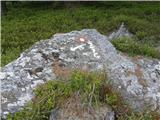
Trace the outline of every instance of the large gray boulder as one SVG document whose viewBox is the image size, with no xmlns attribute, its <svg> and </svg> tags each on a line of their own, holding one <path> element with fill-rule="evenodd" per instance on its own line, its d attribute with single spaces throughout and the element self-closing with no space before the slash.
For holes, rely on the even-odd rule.
<svg viewBox="0 0 160 120">
<path fill-rule="evenodd" d="M 2 68 L 0 75 L 1 83 L 2 115 L 4 116 L 9 113 L 13 113 L 17 111 L 23 107 L 28 101 L 32 99 L 34 95 L 33 91 L 38 84 L 42 84 L 49 80 L 53 80 L 61 76 L 65 77 L 69 74 L 71 69 L 78 69 L 94 71 L 105 69 L 114 88 L 115 88 L 121 93 L 123 97 L 134 109 L 139 111 L 144 109 L 148 107 L 152 110 L 160 111 L 160 60 L 141 57 L 136 57 L 132 58 L 125 55 L 117 51 L 113 45 L 110 42 L 107 37 L 101 34 L 94 29 L 86 29 L 79 31 L 73 31 L 69 33 L 61 34 L 55 34 L 51 39 L 45 40 L 38 42 L 30 48 L 21 54 L 20 57 Z"/>
</svg>

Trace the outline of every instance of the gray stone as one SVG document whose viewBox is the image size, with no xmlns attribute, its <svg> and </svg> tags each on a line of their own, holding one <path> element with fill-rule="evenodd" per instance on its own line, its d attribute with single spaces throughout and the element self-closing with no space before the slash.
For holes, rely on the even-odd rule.
<svg viewBox="0 0 160 120">
<path fill-rule="evenodd" d="M 111 111 L 113 112 L 108 112 L 107 111 L 106 116 L 104 120 L 115 120 L 115 112 Z"/>
<path fill-rule="evenodd" d="M 131 37 L 132 35 L 127 29 L 124 24 L 125 23 L 122 23 L 118 30 L 114 32 L 113 32 L 108 36 L 108 40 L 111 40 L 109 41 L 122 37 Z"/>
<path fill-rule="evenodd" d="M 101 34 L 94 29 L 86 29 L 79 31 L 73 31 L 69 33 L 59 34 L 54 35 L 51 39 L 40 41 L 38 42 L 30 48 L 23 52 L 17 60 L 15 60 L 2 68 L 0 73 L 1 85 L 1 92 L 4 100 L 7 100 L 7 103 L 2 103 L 2 116 L 5 111 L 14 112 L 22 108 L 33 96 L 33 89 L 35 89 L 38 83 L 42 83 L 49 80 L 53 80 L 60 76 L 65 77 L 71 70 L 76 68 L 86 70 L 94 71 L 98 71 L 105 68 L 112 85 L 115 89 L 119 88 L 118 89 L 124 99 L 128 102 L 130 106 L 136 110 L 140 111 L 149 106 L 151 110 L 160 111 L 160 85 L 160 61 L 156 59 L 152 59 L 141 57 L 136 57 L 134 58 L 123 55 L 123 53 L 118 52 L 115 48 L 110 42 L 107 37 Z M 35 70 L 40 67 L 44 69 L 39 72 Z M 56 65 L 60 63 L 58 62 L 63 63 L 64 66 Z M 54 53 L 58 53 L 59 55 L 55 57 Z M 9 109 L 12 108 L 13 104 L 15 109 Z"/>
</svg>

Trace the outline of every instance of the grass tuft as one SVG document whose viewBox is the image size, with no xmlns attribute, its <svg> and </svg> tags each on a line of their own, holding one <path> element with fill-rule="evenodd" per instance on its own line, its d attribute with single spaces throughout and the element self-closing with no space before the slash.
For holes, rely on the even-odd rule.
<svg viewBox="0 0 160 120">
<path fill-rule="evenodd" d="M 44 84 L 39 86 L 34 92 L 35 92 L 35 96 L 21 111 L 17 112 L 13 115 L 9 114 L 7 118 L 7 120 L 13 120 L 11 119 L 18 120 L 48 120 L 52 110 L 55 108 L 59 108 L 63 107 L 64 103 L 66 103 L 69 98 L 73 98 L 71 97 L 76 93 L 78 94 L 81 102 L 87 107 L 98 107 L 105 104 L 110 105 L 116 114 L 117 119 L 120 120 L 152 120 L 156 119 L 155 113 L 137 113 L 132 110 L 123 100 L 119 93 L 113 89 L 110 85 L 108 80 L 106 74 L 102 73 L 88 72 L 78 71 L 74 71 L 71 76 L 67 81 L 61 81 L 59 80 L 55 81 L 50 81 Z"/>
</svg>

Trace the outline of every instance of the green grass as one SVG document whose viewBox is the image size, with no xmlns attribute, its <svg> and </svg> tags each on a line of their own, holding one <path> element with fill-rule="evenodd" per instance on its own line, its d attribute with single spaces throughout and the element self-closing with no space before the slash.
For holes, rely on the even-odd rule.
<svg viewBox="0 0 160 120">
<path fill-rule="evenodd" d="M 132 32 L 137 38 L 136 40 L 140 43 L 145 43 L 155 47 L 160 45 L 160 20 L 159 22 L 160 17 L 159 12 L 160 14 L 160 2 L 99 2 L 95 2 L 88 4 L 73 5 L 72 7 L 67 7 L 60 5 L 57 1 L 57 6 L 52 4 L 50 5 L 37 5 L 37 3 L 27 2 L 20 2 L 23 4 L 18 5 L 14 5 L 8 4 L 8 13 L 6 16 L 2 16 L 1 23 L 1 33 L 2 57 L 1 55 L 2 66 L 3 66 L 15 59 L 19 56 L 21 52 L 28 48 L 36 42 L 40 40 L 50 38 L 54 34 L 58 32 L 69 32 L 73 30 L 80 30 L 86 28 L 94 28 L 104 34 L 108 34 L 112 31 L 116 29 L 120 26 L 121 22 L 124 22 L 127 26 L 130 32 Z"/>
<path fill-rule="evenodd" d="M 67 102 L 68 98 L 73 97 L 71 96 L 76 93 L 80 96 L 80 100 L 87 108 L 87 106 L 95 108 L 105 104 L 110 105 L 116 114 L 118 120 L 157 120 L 155 119 L 159 116 L 154 113 L 148 112 L 140 113 L 142 112 L 137 113 L 132 110 L 124 101 L 121 97 L 119 93 L 113 89 L 110 85 L 106 75 L 102 72 L 97 73 L 93 72 L 87 73 L 89 72 L 78 71 L 74 71 L 69 79 L 65 81 L 58 80 L 56 81 L 50 81 L 44 84 L 39 86 L 35 91 L 35 98 L 25 106 L 23 110 L 20 111 L 15 113 L 13 117 L 11 114 L 9 114 L 7 120 L 48 120 L 49 118 L 50 113 L 52 109 L 62 107 L 65 102 Z"/>
<path fill-rule="evenodd" d="M 112 42 L 113 45 L 119 50 L 123 52 L 125 52 L 129 54 L 130 55 L 134 55 L 132 56 L 139 54 L 137 55 L 142 55 L 147 57 L 151 57 L 160 59 L 160 52 L 153 47 L 152 47 L 147 44 L 140 44 L 140 43 L 135 41 L 133 38 L 123 37 L 122 38 L 114 39 Z"/>
</svg>

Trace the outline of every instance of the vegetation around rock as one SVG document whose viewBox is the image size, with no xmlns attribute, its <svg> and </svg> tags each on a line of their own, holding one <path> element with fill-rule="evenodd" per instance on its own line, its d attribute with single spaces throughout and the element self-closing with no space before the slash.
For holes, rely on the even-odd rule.
<svg viewBox="0 0 160 120">
<path fill-rule="evenodd" d="M 107 78 L 107 75 L 102 72 L 97 73 L 95 72 L 78 71 L 74 71 L 69 79 L 64 81 L 60 80 L 55 81 L 50 81 L 44 84 L 39 86 L 35 91 L 35 96 L 32 100 L 32 101 L 28 103 L 24 109 L 12 115 L 13 114 L 8 114 L 7 120 L 13 120 L 11 119 L 18 120 L 48 120 L 52 110 L 55 108 L 59 108 L 64 107 L 64 103 L 66 103 L 68 99 L 72 97 L 73 95 L 77 94 L 80 96 L 80 100 L 85 106 L 86 107 L 91 107 L 96 108 L 102 105 L 110 105 L 115 113 L 116 115 L 115 117 L 119 120 L 154 120 L 158 119 L 158 114 L 151 112 L 147 110 L 143 112 L 142 113 L 133 111 L 123 100 L 120 94 L 115 90 L 111 87 L 110 82 Z"/>
<path fill-rule="evenodd" d="M 120 83 L 125 84 L 119 80 L 125 79 L 125 77 L 120 77 L 119 72 L 122 76 L 124 72 L 133 78 L 126 84 L 130 84 L 130 88 L 140 84 L 144 87 L 151 85 L 149 88 L 155 88 L 155 90 L 159 90 L 159 85 L 160 66 L 159 68 L 160 51 L 158 51 L 160 44 L 160 14 L 160 2 L 85 2 L 79 2 L 75 3 L 69 2 L 26 2 L 20 1 L 13 4 L 9 1 L 5 1 L 7 10 L 1 20 L 1 33 L 2 67 L 19 57 L 20 53 L 32 46 L 36 42 L 46 39 L 51 38 L 54 33 L 66 33 L 74 30 L 89 29 L 95 29 L 108 36 L 112 32 L 118 29 L 123 22 L 129 32 L 134 36 L 130 37 L 124 37 L 111 40 L 112 43 L 117 49 L 130 55 L 141 55 L 147 57 L 154 62 L 150 61 L 147 62 L 151 65 L 141 66 L 137 64 L 133 64 L 127 59 L 115 59 L 120 66 L 111 69 L 115 75 L 117 79 L 111 79 L 116 80 Z M 57 109 L 65 109 L 65 104 L 71 99 L 76 96 L 78 96 L 79 100 L 84 106 L 80 106 L 83 108 L 92 109 L 100 108 L 100 106 L 110 106 L 113 111 L 114 111 L 116 119 L 121 120 L 159 120 L 159 114 L 154 112 L 147 108 L 141 112 L 137 112 L 130 107 L 123 99 L 119 91 L 113 88 L 113 84 L 111 85 L 109 79 L 106 74 L 108 72 L 96 72 L 74 71 L 68 79 L 62 80 L 60 75 L 58 80 L 50 80 L 44 84 L 39 86 L 34 91 L 35 96 L 24 108 L 19 111 L 12 114 L 11 113 L 7 116 L 7 120 L 49 120 L 52 110 Z M 19 83 L 23 83 L 24 79 L 27 84 L 35 81 L 34 80 L 30 82 L 24 76 L 28 76 L 33 78 L 37 76 L 29 76 L 27 72 L 21 69 L 26 67 L 22 66 L 29 63 L 22 61 L 20 66 L 24 67 L 20 68 L 18 63 L 16 63 L 16 67 L 8 72 L 4 70 L 1 74 L 1 78 L 4 84 L 3 85 L 8 91 L 7 85 L 15 86 L 11 83 L 14 82 L 16 86 Z M 159 92 L 150 89 L 152 98 L 158 94 L 159 96 Z M 23 75 L 16 84 L 14 77 L 16 78 L 19 74 Z M 143 79 L 143 71 L 144 69 L 146 74 L 149 79 Z M 116 71 L 117 68 L 122 68 L 122 70 Z M 45 66 L 48 62 L 48 56 L 47 58 Z M 130 68 L 134 71 L 129 71 L 128 68 Z M 92 43 L 90 48 L 94 48 Z M 57 69 L 53 65 L 55 72 Z M 15 81 L 10 82 L 13 78 Z M 139 84 L 134 81 L 138 80 Z M 44 69 L 44 71 L 48 71 L 48 69 Z M 149 84 L 145 84 L 147 80 Z M 73 106 L 71 102 L 69 106 Z M 159 98 L 157 97 L 156 104 Z M 43 59 L 45 55 L 47 54 L 43 54 L 43 55 Z M 38 58 L 42 58 L 42 57 L 36 56 Z M 16 70 L 16 74 L 11 74 L 15 72 Z M 129 89 L 133 92 L 135 90 Z M 128 60 L 127 64 L 124 63 Z M 104 58 L 110 58 L 109 56 Z M 150 59 L 151 58 L 155 58 L 157 59 Z M 151 87 L 154 86 L 158 86 L 158 87 Z M 143 95 L 147 93 L 142 93 Z M 118 64 L 114 64 L 113 66 Z M 12 88 L 11 92 L 13 92 Z"/>
<path fill-rule="evenodd" d="M 57 33 L 68 32 L 74 30 L 78 30 L 86 28 L 94 28 L 103 33 L 104 34 L 108 34 L 119 27 L 123 21 L 124 23 L 131 33 L 133 33 L 137 38 L 136 40 L 143 44 L 144 43 L 148 43 L 150 47 L 160 46 L 160 36 L 159 38 L 160 28 L 159 16 L 160 10 L 160 2 L 90 2 L 86 3 L 85 1 L 80 4 L 76 3 L 78 4 L 73 3 L 70 7 L 65 6 L 59 2 L 53 2 L 44 4 L 44 2 L 18 2 L 14 4 L 8 2 L 7 7 L 8 11 L 6 16 L 2 16 L 1 23 L 1 32 L 2 58 L 1 56 L 2 62 L 2 66 L 3 66 L 15 59 L 19 56 L 21 52 L 28 48 L 36 42 L 40 40 L 50 38 L 53 34 Z M 120 49 L 125 49 L 124 47 Z M 138 52 L 135 54 L 139 54 Z"/>
<path fill-rule="evenodd" d="M 119 50 L 123 52 L 128 53 L 130 55 L 141 55 L 154 58 L 160 59 L 160 52 L 153 47 L 147 44 L 141 44 L 141 43 L 134 40 L 134 38 L 124 37 L 119 38 L 114 40 L 112 40 L 112 44 Z"/>
</svg>

